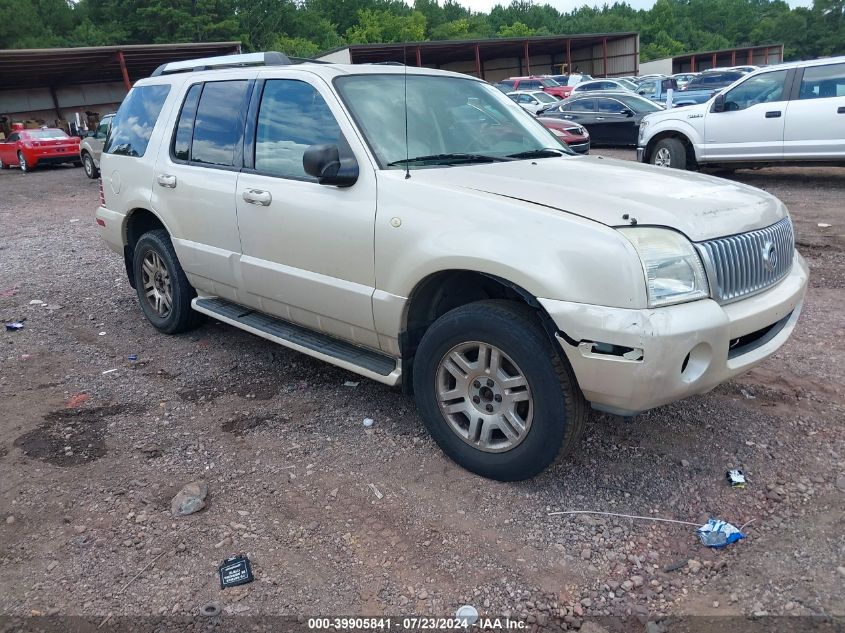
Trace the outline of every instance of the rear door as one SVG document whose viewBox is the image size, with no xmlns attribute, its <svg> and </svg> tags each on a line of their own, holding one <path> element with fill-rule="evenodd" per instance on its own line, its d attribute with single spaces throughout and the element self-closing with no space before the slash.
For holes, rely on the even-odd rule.
<svg viewBox="0 0 845 633">
<path fill-rule="evenodd" d="M 597 98 L 597 112 L 593 126 L 601 129 L 603 142 L 616 145 L 636 145 L 638 130 L 638 123 L 635 117 L 628 114 L 630 110 L 621 102 L 612 98 Z"/>
<path fill-rule="evenodd" d="M 703 156 L 706 161 L 777 160 L 783 156 L 783 148 L 785 113 L 788 100 L 788 90 L 794 71 L 783 69 L 752 75 L 725 93 L 725 111 L 715 112 L 712 107 L 705 115 Z"/>
<path fill-rule="evenodd" d="M 238 278 L 237 261 L 241 251 L 236 212 L 235 192 L 238 174 L 242 161 L 242 145 L 246 111 L 251 80 L 241 78 L 234 80 L 209 81 L 190 84 L 182 99 L 175 121 L 158 154 L 152 189 L 151 205 L 170 221 L 169 229 L 180 261 L 193 285 L 199 289 L 234 301 L 245 302 Z"/>
<path fill-rule="evenodd" d="M 841 160 L 845 159 L 845 63 L 841 62 L 799 69 L 798 88 L 787 105 L 784 142 L 784 159 L 798 159 Z"/>
</svg>

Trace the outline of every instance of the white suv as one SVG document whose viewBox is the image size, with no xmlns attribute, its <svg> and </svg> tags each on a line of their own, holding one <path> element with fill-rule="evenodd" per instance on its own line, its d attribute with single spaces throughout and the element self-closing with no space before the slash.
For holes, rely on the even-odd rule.
<svg viewBox="0 0 845 633">
<path fill-rule="evenodd" d="M 283 345 L 414 394 L 424 423 L 441 448 L 462 466 L 488 477 L 512 481 L 534 476 L 574 444 L 586 421 L 586 403 L 617 414 L 631 414 L 708 390 L 763 361 L 787 340 L 799 316 L 807 283 L 807 267 L 793 245 L 792 224 L 782 202 L 757 189 L 706 176 L 574 155 L 536 120 L 494 87 L 468 76 L 435 70 L 378 65 L 290 64 L 283 55 L 267 53 L 168 64 L 135 85 L 116 114 L 101 161 L 103 200 L 95 214 L 102 237 L 124 260 L 144 314 L 159 331 L 172 334 L 195 326 L 201 313 Z"/>
<path fill-rule="evenodd" d="M 732 168 L 765 164 L 845 164 L 845 56 L 777 65 L 758 70 L 741 78 L 705 103 L 667 110 L 649 115 L 640 123 L 637 160 L 660 166 L 684 169 L 699 166 L 716 166 Z"/>
</svg>

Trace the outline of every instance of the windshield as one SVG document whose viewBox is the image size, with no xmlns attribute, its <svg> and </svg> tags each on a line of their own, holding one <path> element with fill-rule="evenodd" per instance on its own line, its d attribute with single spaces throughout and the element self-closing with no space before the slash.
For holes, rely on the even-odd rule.
<svg viewBox="0 0 845 633">
<path fill-rule="evenodd" d="M 632 95 L 615 95 L 614 97 L 623 103 L 637 113 L 649 112 L 648 113 L 665 109 L 663 106 L 648 99 Z"/>
<path fill-rule="evenodd" d="M 569 153 L 564 145 L 512 100 L 488 84 L 470 79 L 436 75 L 367 74 L 342 76 L 335 80 L 338 91 L 366 138 L 368 144 L 383 168 L 405 169 L 406 164 L 411 169 L 429 166 L 424 160 L 406 162 L 406 158 L 437 156 L 440 166 L 444 155 L 461 155 L 467 163 L 470 156 L 502 159 L 517 154 L 524 154 L 549 148 L 564 153 Z M 407 79 L 407 147 L 405 137 L 405 83 Z"/>
<path fill-rule="evenodd" d="M 34 130 L 28 131 L 28 135 L 32 138 L 43 140 L 70 138 L 65 132 L 59 129 L 49 129 L 47 130 Z"/>
<path fill-rule="evenodd" d="M 635 91 L 639 88 L 634 82 L 624 79 L 618 79 L 617 82 L 625 88 L 629 90 Z"/>
<path fill-rule="evenodd" d="M 532 95 L 540 101 L 544 103 L 550 103 L 560 101 L 552 95 L 543 92 L 539 92 Z"/>
<path fill-rule="evenodd" d="M 553 87 L 561 85 L 558 82 L 551 78 L 541 79 L 541 84 L 545 87 Z"/>
</svg>

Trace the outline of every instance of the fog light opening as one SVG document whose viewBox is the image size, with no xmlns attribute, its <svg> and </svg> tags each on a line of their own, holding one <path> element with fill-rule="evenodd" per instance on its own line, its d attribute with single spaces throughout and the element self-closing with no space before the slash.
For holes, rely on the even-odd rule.
<svg viewBox="0 0 845 633">
<path fill-rule="evenodd" d="M 712 348 L 706 343 L 702 342 L 692 348 L 683 361 L 680 374 L 683 381 L 687 383 L 692 383 L 699 379 L 706 371 L 710 366 L 712 359 Z"/>
</svg>

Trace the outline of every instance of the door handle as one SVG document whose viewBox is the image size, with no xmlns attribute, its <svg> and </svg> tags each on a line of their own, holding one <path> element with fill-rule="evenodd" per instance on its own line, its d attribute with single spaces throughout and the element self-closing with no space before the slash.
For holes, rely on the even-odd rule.
<svg viewBox="0 0 845 633">
<path fill-rule="evenodd" d="M 837 113 L 840 114 L 845 114 L 845 106 L 842 106 L 837 109 Z"/>
<path fill-rule="evenodd" d="M 262 206 L 269 206 L 272 200 L 270 192 L 254 189 L 248 189 L 243 192 L 242 197 L 247 203 Z"/>
<path fill-rule="evenodd" d="M 177 184 L 177 180 L 175 176 L 164 174 L 159 174 L 157 177 L 157 182 L 160 186 L 168 188 L 175 188 Z"/>
<path fill-rule="evenodd" d="M 596 120 L 605 120 L 605 117 L 596 117 Z"/>
<path fill-rule="evenodd" d="M 765 114 L 765 118 L 780 118 L 782 113 L 780 112 L 782 111 L 767 111 Z"/>
</svg>

